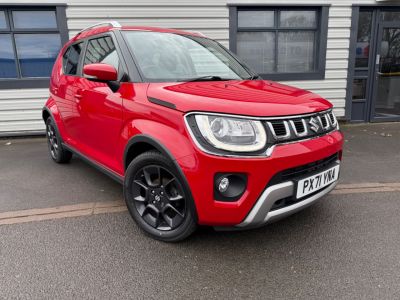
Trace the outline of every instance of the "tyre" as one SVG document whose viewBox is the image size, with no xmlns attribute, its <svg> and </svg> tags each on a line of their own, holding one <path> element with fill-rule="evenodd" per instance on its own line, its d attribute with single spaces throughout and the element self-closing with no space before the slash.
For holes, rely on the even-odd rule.
<svg viewBox="0 0 400 300">
<path fill-rule="evenodd" d="M 61 138 L 57 130 L 57 128 L 55 124 L 53 119 L 50 116 L 46 121 L 46 134 L 48 147 L 50 155 L 53 160 L 58 163 L 67 163 L 71 160 L 72 156 L 72 153 L 63 147 Z"/>
<path fill-rule="evenodd" d="M 139 155 L 131 162 L 126 171 L 124 186 L 124 197 L 129 211 L 132 217 L 143 231 L 155 239 L 167 242 L 176 242 L 184 239 L 194 232 L 197 226 L 197 219 L 193 200 L 189 189 L 184 179 L 172 161 L 157 151 L 150 151 Z"/>
</svg>

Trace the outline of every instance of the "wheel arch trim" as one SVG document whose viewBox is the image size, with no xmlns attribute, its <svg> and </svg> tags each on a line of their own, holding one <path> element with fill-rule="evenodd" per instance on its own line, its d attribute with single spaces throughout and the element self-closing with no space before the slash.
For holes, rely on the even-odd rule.
<svg viewBox="0 0 400 300">
<path fill-rule="evenodd" d="M 177 160 L 168 149 L 167 147 L 162 144 L 159 140 L 149 135 L 145 134 L 138 134 L 131 138 L 125 146 L 123 159 L 124 157 L 124 170 L 126 170 L 128 166 L 127 167 L 126 159 L 130 148 L 136 144 L 141 143 L 147 143 L 152 146 L 158 151 L 170 159 L 175 167 L 177 171 L 182 178 L 184 187 L 189 196 L 191 200 L 190 205 L 194 213 L 194 217 L 197 223 L 198 217 L 197 210 L 191 189 L 186 177 L 180 166 L 177 161 Z"/>
<path fill-rule="evenodd" d="M 44 122 L 46 122 L 45 115 L 45 113 L 48 113 L 50 117 L 54 120 L 54 118 L 53 114 L 50 109 L 46 106 L 45 105 L 42 109 L 42 118 Z"/>
<path fill-rule="evenodd" d="M 124 170 L 126 170 L 128 166 L 127 162 L 127 158 L 129 150 L 136 144 L 142 143 L 146 143 L 153 147 L 161 153 L 166 156 L 174 162 L 175 166 L 179 168 L 180 171 L 180 166 L 176 163 L 176 159 L 168 149 L 157 139 L 149 135 L 145 134 L 138 134 L 131 138 L 127 143 L 124 150 L 123 160 L 124 166 Z"/>
</svg>

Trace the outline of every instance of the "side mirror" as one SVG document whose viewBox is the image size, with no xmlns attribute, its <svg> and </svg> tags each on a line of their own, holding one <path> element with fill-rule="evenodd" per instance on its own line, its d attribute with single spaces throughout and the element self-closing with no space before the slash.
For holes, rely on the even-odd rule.
<svg viewBox="0 0 400 300">
<path fill-rule="evenodd" d="M 107 64 L 99 63 L 95 63 L 93 64 L 89 64 L 84 66 L 83 71 L 83 73 L 88 80 L 95 81 L 104 82 L 117 81 L 118 79 L 118 73 L 116 69 L 112 66 Z"/>
</svg>

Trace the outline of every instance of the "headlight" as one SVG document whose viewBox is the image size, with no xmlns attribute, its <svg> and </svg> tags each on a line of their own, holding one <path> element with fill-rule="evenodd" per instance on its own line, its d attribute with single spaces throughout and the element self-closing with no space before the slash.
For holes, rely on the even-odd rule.
<svg viewBox="0 0 400 300">
<path fill-rule="evenodd" d="M 198 128 L 201 134 L 208 143 L 214 147 L 223 150 L 235 152 L 253 152 L 261 150 L 266 146 L 267 138 L 265 130 L 260 121 L 251 120 L 240 118 L 198 114 L 200 115 L 195 115 L 195 120 Z"/>
</svg>

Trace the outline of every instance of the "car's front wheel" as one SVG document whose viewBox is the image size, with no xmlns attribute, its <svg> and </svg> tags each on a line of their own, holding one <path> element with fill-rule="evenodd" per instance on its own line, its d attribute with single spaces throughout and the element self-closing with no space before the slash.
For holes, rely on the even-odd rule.
<svg viewBox="0 0 400 300">
<path fill-rule="evenodd" d="M 53 160 L 58 163 L 66 163 L 70 161 L 72 157 L 72 153 L 63 147 L 61 140 L 61 138 L 57 130 L 57 128 L 55 124 L 53 119 L 50 117 L 46 120 L 46 134 L 48 147 L 50 155 Z"/>
<path fill-rule="evenodd" d="M 156 239 L 168 242 L 174 242 L 182 240 L 189 236 L 196 228 L 197 224 L 196 219 L 196 215 L 191 194 L 181 174 L 180 174 L 172 161 L 157 151 L 150 151 L 137 156 L 130 164 L 126 172 L 124 186 L 124 195 L 130 214 L 139 226 L 148 234 Z"/>
</svg>

